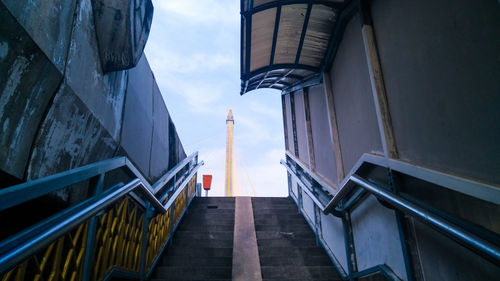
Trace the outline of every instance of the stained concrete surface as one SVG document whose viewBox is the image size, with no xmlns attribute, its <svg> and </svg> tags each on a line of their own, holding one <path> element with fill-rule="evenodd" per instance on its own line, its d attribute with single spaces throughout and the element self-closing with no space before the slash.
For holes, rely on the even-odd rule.
<svg viewBox="0 0 500 281">
<path fill-rule="evenodd" d="M 51 175 L 60 172 L 92 163 L 111 158 L 118 145 L 82 102 L 74 93 L 68 85 L 62 84 L 54 99 L 53 105 L 48 112 L 39 130 L 31 156 L 27 172 L 26 180 L 31 180 Z M 61 198 L 67 200 L 69 195 L 65 193 L 60 193 Z"/>
<path fill-rule="evenodd" d="M 290 95 L 285 95 L 285 100 L 284 98 L 286 114 L 287 133 L 288 149 L 293 155 L 295 150 L 293 132 L 292 113 L 291 109 L 292 111 L 290 100 Z"/>
<path fill-rule="evenodd" d="M 333 91 L 342 157 L 345 172 L 348 173 L 364 152 L 373 152 L 382 154 L 382 148 L 375 110 L 372 92 L 363 45 L 359 16 L 355 15 L 347 25 L 346 29 L 330 73 Z"/>
<path fill-rule="evenodd" d="M 32 39 L 46 55 L 62 75 L 64 71 L 69 45 L 75 10 L 77 0 L 46 0 L 42 1 L 22 0 L 1 0 L 18 22 L 27 32 Z"/>
<path fill-rule="evenodd" d="M 139 66 L 130 70 L 103 73 L 91 0 L 65 1 L 6 1 L 0 2 L 0 11 L 3 22 L 0 28 L 0 70 L 7 75 L 0 76 L 0 144 L 0 175 L 2 180 L 10 182 L 20 182 L 34 179 L 116 156 L 126 155 L 151 182 L 186 157 L 185 153 L 146 59 L 143 55 Z M 137 43 L 143 44 L 147 38 L 141 35 L 147 23 L 143 21 L 147 8 L 134 10 L 132 21 L 139 20 L 133 31 Z M 142 53 L 142 47 L 134 49 L 135 55 Z M 68 199 L 70 194 L 58 194 L 63 199 Z M 149 1 L 140 1 L 133 4 L 141 5 Z M 152 142 L 153 133 L 158 142 Z M 153 149 L 156 159 L 150 156 Z M 155 101 L 153 105 L 153 90 L 155 94 Z"/>
<path fill-rule="evenodd" d="M 396 217 L 394 211 L 382 206 L 373 195 L 370 195 L 351 212 L 351 222 L 356 253 L 358 269 L 359 271 L 381 264 L 385 264 L 391 268 L 395 274 L 403 280 L 407 280 L 405 265 L 397 225 Z"/>
<path fill-rule="evenodd" d="M 141 172 L 145 175 L 149 175 L 151 152 L 151 145 L 153 129 L 153 118 L 152 114 L 153 108 L 153 77 L 146 59 L 143 57 L 135 68 L 129 71 L 129 77 L 125 105 L 122 129 L 121 145 Z"/>
<path fill-rule="evenodd" d="M 138 63 L 148 38 L 153 16 L 153 6 L 151 0 L 131 1 L 119 1 L 91 0 L 95 19 L 96 31 L 98 42 L 100 58 L 104 72 L 108 72 L 132 68 Z"/>
<path fill-rule="evenodd" d="M 302 90 L 293 93 L 294 97 L 296 127 L 297 143 L 299 154 L 299 159 L 308 165 L 309 165 L 309 154 L 307 133 L 306 124 L 305 110 L 304 103 L 304 95 Z"/>
<path fill-rule="evenodd" d="M 108 75 L 104 75 L 101 66 L 96 37 L 96 30 L 94 26 L 94 17 L 90 0 L 82 0 L 78 3 L 74 27 L 72 34 L 65 76 L 66 82 L 100 121 L 107 131 L 111 133 L 115 139 L 118 139 L 125 93 L 125 89 L 127 78 L 123 72 L 112 73 Z"/>
<path fill-rule="evenodd" d="M 491 281 L 497 280 L 500 275 L 500 267 L 496 266 L 480 257 L 474 253 L 425 225 L 415 221 L 415 230 L 422 269 L 425 280 L 456 281 L 468 281 L 472 280 Z"/>
<path fill-rule="evenodd" d="M 342 219 L 331 215 L 326 215 L 321 212 L 321 222 L 322 232 L 323 238 L 328 246 L 342 266 L 345 272 L 348 272 L 345 244 L 344 243 L 344 233 L 343 228 Z"/>
<path fill-rule="evenodd" d="M 31 149 L 37 130 L 52 97 L 63 77 L 54 66 L 7 10 L 4 5 L 0 2 L 0 17 L 3 21 L 0 25 L 0 74 L 0 123 L 0 148 L 0 169 L 18 178 L 23 178 Z"/>
<path fill-rule="evenodd" d="M 150 165 L 150 178 L 154 181 L 160 177 L 168 170 L 169 154 L 169 135 L 168 126 L 164 126 L 169 123 L 169 114 L 157 85 L 155 83 L 153 90 L 153 130 Z"/>
<path fill-rule="evenodd" d="M 311 123 L 313 146 L 316 171 L 331 182 L 331 183 L 338 184 L 336 163 L 332 140 L 327 107 L 327 102 L 325 90 L 323 84 L 319 84 L 319 85 L 308 88 L 308 93 L 311 116 Z"/>
<path fill-rule="evenodd" d="M 500 103 L 500 4 L 495 0 L 468 1 L 464 0 L 450 1 L 438 0 L 417 1 L 381 0 L 372 2 L 372 11 L 374 26 L 396 141 L 401 158 L 416 164 L 500 185 L 500 144 L 500 111 L 497 107 Z"/>
</svg>

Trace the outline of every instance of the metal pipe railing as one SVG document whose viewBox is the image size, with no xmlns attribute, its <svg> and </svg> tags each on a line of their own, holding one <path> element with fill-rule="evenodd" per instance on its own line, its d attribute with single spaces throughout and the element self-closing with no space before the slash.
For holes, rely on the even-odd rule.
<svg viewBox="0 0 500 281">
<path fill-rule="evenodd" d="M 165 214 L 174 204 L 179 195 L 183 192 L 204 162 L 197 163 L 197 153 L 193 153 L 168 172 L 151 187 L 148 183 L 126 157 L 122 157 L 106 160 L 37 180 L 7 188 L 0 191 L 0 211 L 72 185 L 98 176 L 100 177 L 99 190 L 94 196 L 44 221 L 1 242 L 0 245 L 4 245 L 0 250 L 0 273 L 4 273 L 11 268 L 21 263 L 28 258 L 50 244 L 56 239 L 87 220 L 95 220 L 97 215 L 102 211 L 118 201 L 127 194 L 135 195 L 131 198 L 140 198 L 132 192 L 140 191 L 144 196 L 138 203 L 146 208 L 146 214 L 153 210 L 159 215 Z M 126 168 L 138 177 L 124 185 L 120 183 L 102 192 L 102 181 L 106 173 L 118 168 Z M 160 190 L 176 174 L 184 168 L 189 169 L 182 177 L 182 182 L 178 185 L 174 183 L 169 200 L 164 204 L 157 197 L 153 190 Z M 143 238 L 147 233 L 149 228 L 145 227 Z M 150 215 L 146 215 L 144 225 L 148 220 Z M 169 213 L 172 221 L 174 211 Z M 143 276 L 146 272 L 142 271 L 138 273 Z M 143 258 L 141 257 L 141 267 L 144 263 Z M 196 165 L 192 165 L 193 159 Z"/>
<path fill-rule="evenodd" d="M 424 209 L 365 180 L 357 175 L 351 175 L 350 180 L 379 198 L 384 200 L 396 208 L 409 215 L 418 219 L 450 237 L 495 264 L 500 266 L 500 248 L 495 245 L 476 236 L 428 212 Z"/>
<path fill-rule="evenodd" d="M 346 179 L 340 187 L 338 191 L 326 205 L 308 188 L 308 184 L 304 183 L 296 171 L 285 161 L 281 159 L 280 163 L 284 165 L 288 171 L 297 181 L 302 186 L 306 188 L 302 189 L 308 194 L 318 207 L 321 210 L 325 213 L 334 212 L 336 208 L 340 203 L 350 192 L 354 186 L 359 186 L 394 207 L 408 215 L 416 218 L 446 235 L 468 248 L 489 261 L 500 266 L 500 247 L 473 234 L 418 206 L 388 191 L 383 188 L 369 182 L 354 173 Z"/>
</svg>

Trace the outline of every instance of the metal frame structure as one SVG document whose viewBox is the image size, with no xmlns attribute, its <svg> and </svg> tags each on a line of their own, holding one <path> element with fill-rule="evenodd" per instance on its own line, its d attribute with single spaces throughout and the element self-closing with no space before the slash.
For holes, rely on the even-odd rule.
<svg viewBox="0 0 500 281">
<path fill-rule="evenodd" d="M 241 95 L 252 90 L 260 88 L 273 88 L 287 92 L 299 89 L 307 86 L 321 83 L 321 74 L 331 65 L 347 22 L 350 18 L 358 5 L 358 1 L 346 0 L 343 2 L 319 0 L 305 0 L 301 1 L 287 0 L 265 1 L 265 3 L 254 7 L 254 0 L 241 0 L 240 6 L 241 14 L 241 36 L 240 40 L 241 44 L 240 56 L 241 88 Z M 313 5 L 323 5 L 332 8 L 336 15 L 336 19 L 324 56 L 320 65 L 316 66 L 307 65 L 299 63 L 301 57 L 305 39 L 310 20 L 311 12 Z M 305 14 L 297 50 L 294 61 L 287 64 L 275 64 L 275 58 L 282 7 L 288 5 L 302 5 L 307 5 L 306 15 Z M 254 15 L 269 9 L 276 9 L 269 64 L 268 65 L 251 71 L 250 67 L 251 61 L 252 23 L 252 19 Z M 304 74 L 296 74 L 297 70 L 305 70 Z M 285 79 L 289 80 L 288 82 L 282 81 Z"/>
<path fill-rule="evenodd" d="M 316 234 L 320 243 L 327 252 L 341 276 L 345 280 L 352 280 L 377 273 L 381 273 L 390 280 L 401 280 L 387 265 L 382 264 L 358 272 L 356 265 L 356 258 L 350 218 L 350 211 L 357 206 L 359 202 L 371 194 L 383 202 L 385 206 L 395 210 L 407 275 L 407 280 L 415 280 L 408 251 L 406 247 L 406 236 L 402 226 L 402 216 L 406 215 L 420 221 L 452 239 L 495 265 L 500 266 L 500 236 L 494 233 L 486 232 L 462 220 L 443 213 L 407 196 L 397 194 L 397 189 L 386 186 L 370 178 L 366 179 L 361 176 L 363 165 L 370 165 L 383 168 L 392 171 L 396 171 L 448 189 L 471 195 L 472 189 L 476 191 L 474 197 L 496 203 L 500 197 L 500 189 L 491 186 L 409 164 L 398 160 L 389 159 L 371 154 L 364 154 L 357 163 L 339 187 L 333 187 L 325 183 L 312 171 L 291 153 L 287 151 L 287 160 L 279 161 L 288 170 L 288 175 L 294 178 L 297 183 L 298 191 L 298 197 L 294 196 L 292 191 L 290 195 L 302 211 L 302 189 L 311 199 L 317 208 L 325 214 L 331 214 L 342 219 L 343 225 L 346 254 L 348 258 L 348 274 L 342 267 L 323 239 L 317 222 L 309 221 L 308 217 L 304 216 L 311 228 Z M 320 219 L 315 211 L 315 220 Z M 397 183 L 391 183 L 397 187 Z"/>
<path fill-rule="evenodd" d="M 0 272 L 1 280 L 22 280 L 30 264 L 34 275 L 38 278 L 48 275 L 59 280 L 107 280 L 113 277 L 131 278 L 144 280 L 148 279 L 194 197 L 200 192 L 196 190 L 196 174 L 203 162 L 198 163 L 198 152 L 186 157 L 151 186 L 125 156 L 103 161 L 0 190 L 0 211 L 13 207 L 56 191 L 67 189 L 75 184 L 89 181 L 94 192 L 91 197 L 47 219 L 0 242 Z M 126 184 L 120 183 L 104 189 L 104 175 L 121 168 L 133 179 Z"/>
</svg>

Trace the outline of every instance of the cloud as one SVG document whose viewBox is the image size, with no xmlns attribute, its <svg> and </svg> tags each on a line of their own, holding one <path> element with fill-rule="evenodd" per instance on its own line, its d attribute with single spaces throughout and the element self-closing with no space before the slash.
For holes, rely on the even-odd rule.
<svg viewBox="0 0 500 281">
<path fill-rule="evenodd" d="M 168 1 L 163 0 L 155 2 L 155 7 L 162 9 L 165 13 L 174 14 L 187 20 L 192 23 L 200 23 L 198 22 L 209 23 L 233 22 L 235 17 L 239 17 L 239 1 L 238 1 L 196 0 Z"/>
<path fill-rule="evenodd" d="M 282 115 L 281 108 L 270 107 L 263 103 L 254 101 L 250 101 L 250 109 L 256 113 L 257 113 L 263 116 L 274 119 L 281 119 Z"/>
<path fill-rule="evenodd" d="M 150 63 L 155 71 L 161 73 L 169 73 L 188 74 L 204 72 L 211 72 L 222 69 L 231 68 L 236 68 L 233 66 L 238 65 L 238 57 L 233 54 L 221 53 L 210 54 L 201 52 L 189 54 L 184 54 L 166 49 L 160 45 L 155 43 L 148 45 L 148 56 L 155 57 Z"/>
</svg>

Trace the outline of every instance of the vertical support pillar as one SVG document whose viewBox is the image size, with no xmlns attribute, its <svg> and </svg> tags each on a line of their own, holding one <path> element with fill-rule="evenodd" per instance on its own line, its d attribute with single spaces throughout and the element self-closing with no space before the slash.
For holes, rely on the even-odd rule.
<svg viewBox="0 0 500 281">
<path fill-rule="evenodd" d="M 83 273 L 82 280 L 85 281 L 91 280 L 90 279 L 93 266 L 93 253 L 95 242 L 96 231 L 97 225 L 97 219 L 95 215 L 90 219 L 89 224 L 85 253 L 83 268 Z M 97 178 L 93 178 L 91 181 L 91 185 L 94 185 L 94 197 L 97 201 L 97 197 L 101 194 L 103 190 L 104 180 L 104 174 L 100 174 Z"/>
<path fill-rule="evenodd" d="M 349 276 L 352 276 L 353 273 L 357 272 L 357 262 L 355 249 L 354 242 L 353 233 L 351 223 L 350 215 L 348 212 L 344 212 L 344 217 L 343 215 L 342 219 L 344 234 L 344 239 L 346 250 L 346 254 L 348 269 Z"/>
<path fill-rule="evenodd" d="M 314 213 L 315 219 L 316 237 L 316 245 L 318 246 L 320 245 L 319 240 L 323 238 L 322 232 L 321 215 L 321 211 L 317 205 L 315 203 L 314 205 Z"/>
<path fill-rule="evenodd" d="M 294 93 L 290 93 L 290 98 L 292 126 L 293 137 L 294 147 L 294 152 L 296 157 L 299 158 L 298 142 L 297 137 L 296 118 L 295 105 L 294 96 L 295 94 Z"/>
<path fill-rule="evenodd" d="M 327 103 L 326 102 L 328 117 L 329 125 L 331 141 L 333 145 L 334 156 L 336 163 L 336 170 L 338 182 L 337 184 L 341 182 L 344 178 L 345 174 L 343 164 L 342 155 L 337 122 L 335 109 L 333 96 L 332 85 L 330 77 L 328 73 L 323 73 L 323 80 L 324 84 Z"/>
<path fill-rule="evenodd" d="M 149 221 L 153 213 L 149 202 L 147 202 L 146 205 L 146 212 L 144 218 L 144 222 L 142 235 L 140 263 L 140 276 L 141 280 L 145 280 L 146 276 L 145 269 L 146 271 L 146 261 L 147 247 L 148 229 Z"/>
<path fill-rule="evenodd" d="M 373 29 L 372 21 L 367 0 L 360 1 L 360 10 L 362 18 L 362 34 L 365 53 L 368 65 L 370 79 L 376 112 L 380 135 L 385 157 L 396 159 L 398 158 L 398 154 L 393 132 L 391 117 L 387 99 L 385 86 L 377 48 L 376 41 Z"/>
<path fill-rule="evenodd" d="M 315 162 L 314 147 L 312 131 L 311 118 L 310 106 L 309 101 L 309 93 L 308 88 L 304 88 L 303 90 L 304 104 L 304 109 L 306 128 L 306 132 L 308 148 L 309 156 L 309 168 L 313 171 L 315 171 L 316 166 Z"/>
</svg>

